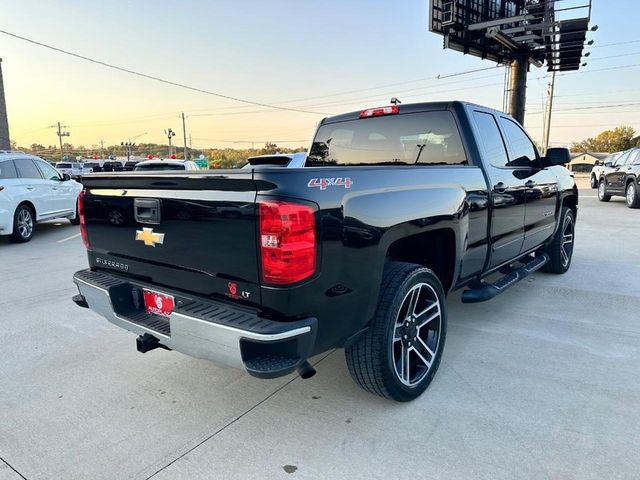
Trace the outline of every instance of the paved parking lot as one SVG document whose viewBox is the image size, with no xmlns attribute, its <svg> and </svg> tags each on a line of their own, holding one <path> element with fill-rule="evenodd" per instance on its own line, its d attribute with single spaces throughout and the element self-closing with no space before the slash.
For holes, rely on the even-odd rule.
<svg viewBox="0 0 640 480">
<path fill-rule="evenodd" d="M 319 374 L 307 381 L 295 377 L 266 381 L 173 352 L 158 350 L 142 355 L 135 351 L 135 337 L 70 302 L 75 290 L 70 276 L 87 263 L 77 228 L 64 221 L 40 225 L 31 244 L 16 245 L 0 240 L 0 480 L 30 479 L 116 479 L 343 478 L 544 479 L 637 478 L 640 467 L 640 240 L 640 212 L 627 209 L 621 199 L 599 204 L 593 190 L 582 190 L 573 267 L 564 277 L 537 273 L 498 298 L 484 304 L 463 305 L 456 293 L 449 298 L 449 332 L 442 366 L 427 393 L 411 404 L 395 404 L 363 392 L 350 380 L 341 350 L 314 359 Z"/>
</svg>

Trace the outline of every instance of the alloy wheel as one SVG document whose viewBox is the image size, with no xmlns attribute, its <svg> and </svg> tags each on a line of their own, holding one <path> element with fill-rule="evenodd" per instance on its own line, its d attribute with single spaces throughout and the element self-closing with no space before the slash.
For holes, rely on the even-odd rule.
<svg viewBox="0 0 640 480">
<path fill-rule="evenodd" d="M 26 208 L 22 208 L 18 214 L 17 221 L 17 225 L 19 233 L 22 238 L 27 238 L 31 236 L 33 229 L 33 218 L 30 211 Z"/>
<path fill-rule="evenodd" d="M 636 197 L 636 188 L 634 183 L 630 183 L 627 188 L 626 195 L 626 201 L 628 206 L 634 205 L 633 204 Z"/>
<path fill-rule="evenodd" d="M 604 197 L 606 192 L 605 189 L 605 184 L 603 179 L 599 184 L 598 191 L 599 198 L 602 200 Z"/>
<path fill-rule="evenodd" d="M 571 216 L 567 215 L 564 222 L 563 229 L 562 244 L 561 249 L 562 263 L 563 267 L 567 267 L 570 261 L 572 254 L 574 238 L 574 224 L 573 220 Z"/>
<path fill-rule="evenodd" d="M 392 348 L 394 367 L 397 378 L 405 385 L 411 387 L 415 386 L 424 378 L 430 370 L 437 353 L 441 327 L 441 312 L 439 299 L 433 287 L 426 283 L 420 283 L 413 286 L 405 296 L 402 303 L 395 321 Z"/>
</svg>

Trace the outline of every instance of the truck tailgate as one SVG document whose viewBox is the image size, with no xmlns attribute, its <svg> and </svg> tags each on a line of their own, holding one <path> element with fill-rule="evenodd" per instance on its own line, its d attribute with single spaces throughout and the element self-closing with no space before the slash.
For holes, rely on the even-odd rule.
<svg viewBox="0 0 640 480">
<path fill-rule="evenodd" d="M 219 174 L 208 172 L 177 174 L 173 172 L 156 172 L 152 174 L 101 174 L 85 177 L 84 209 L 89 243 L 89 260 L 92 267 L 116 271 L 157 284 L 205 295 L 226 295 L 252 303 L 259 303 L 259 278 L 256 235 L 256 189 L 251 172 L 227 172 Z"/>
</svg>

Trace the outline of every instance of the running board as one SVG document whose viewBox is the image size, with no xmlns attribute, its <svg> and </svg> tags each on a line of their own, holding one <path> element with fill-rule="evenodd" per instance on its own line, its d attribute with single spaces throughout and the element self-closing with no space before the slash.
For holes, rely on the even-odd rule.
<svg viewBox="0 0 640 480">
<path fill-rule="evenodd" d="M 493 283 L 487 283 L 483 281 L 477 282 L 476 286 L 467 290 L 462 293 L 462 303 L 475 303 L 489 300 L 501 293 L 536 271 L 546 264 L 550 259 L 548 254 L 544 253 L 537 256 L 532 260 L 526 264 L 518 268 L 511 271 Z"/>
</svg>

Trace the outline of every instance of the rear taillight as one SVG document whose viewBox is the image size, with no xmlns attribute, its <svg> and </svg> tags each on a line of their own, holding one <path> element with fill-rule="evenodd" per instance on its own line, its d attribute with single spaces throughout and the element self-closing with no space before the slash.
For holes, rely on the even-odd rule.
<svg viewBox="0 0 640 480">
<path fill-rule="evenodd" d="M 262 280 L 266 283 L 279 285 L 295 283 L 309 277 L 315 272 L 316 262 L 315 210 L 311 206 L 282 201 L 267 201 L 259 203 L 260 247 L 262 267 Z"/>
<path fill-rule="evenodd" d="M 89 243 L 88 235 L 86 225 L 84 205 L 84 191 L 81 191 L 78 197 L 78 210 L 80 230 L 81 235 L 85 248 L 89 248 L 90 244 Z"/>
<path fill-rule="evenodd" d="M 399 106 L 395 105 L 390 106 L 374 108 L 361 111 L 358 118 L 367 118 L 381 116 L 397 114 L 399 113 Z"/>
</svg>

